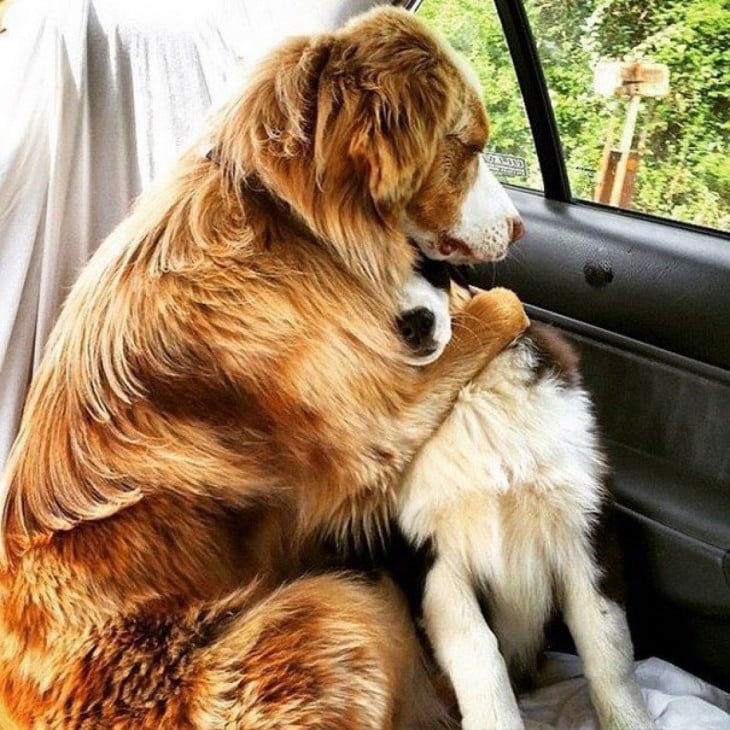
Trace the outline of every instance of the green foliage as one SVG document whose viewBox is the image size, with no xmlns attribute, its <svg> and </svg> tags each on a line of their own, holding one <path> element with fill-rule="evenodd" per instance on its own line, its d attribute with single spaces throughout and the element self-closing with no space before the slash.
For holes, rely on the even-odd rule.
<svg viewBox="0 0 730 730">
<path fill-rule="evenodd" d="M 730 6 L 727 0 L 525 0 L 559 128 L 574 197 L 592 199 L 604 143 L 613 116 L 616 136 L 620 134 L 626 110 L 626 99 L 598 97 L 593 91 L 593 68 L 599 60 L 641 60 L 668 64 L 670 72 L 670 94 L 664 98 L 643 100 L 637 128 L 642 154 L 632 206 L 638 210 L 683 221 L 727 230 L 730 226 L 730 165 L 727 144 L 730 128 L 728 75 L 730 67 Z M 527 158 L 530 171 L 529 180 L 507 180 L 540 189 L 541 181 L 524 108 L 498 17 L 491 0 L 424 0 L 418 14 L 447 37 L 473 64 L 481 80 L 493 127 L 491 149 Z"/>
</svg>

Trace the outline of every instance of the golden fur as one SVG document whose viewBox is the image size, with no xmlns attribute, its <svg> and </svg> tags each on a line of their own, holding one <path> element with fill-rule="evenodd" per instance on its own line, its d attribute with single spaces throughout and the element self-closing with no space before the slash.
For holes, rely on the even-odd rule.
<svg viewBox="0 0 730 730">
<path fill-rule="evenodd" d="M 71 291 L 29 393 L 21 428 L 6 469 L 0 554 L 0 706 L 20 727 L 106 728 L 263 728 L 389 727 L 413 723 L 407 698 L 418 682 L 418 648 L 401 601 L 391 586 L 333 574 L 302 578 L 317 562 L 319 538 L 353 533 L 374 536 L 392 507 L 403 469 L 444 417 L 460 387 L 527 325 L 516 297 L 500 290 L 473 298 L 455 324 L 453 339 L 440 361 L 422 370 L 406 366 L 394 324 L 399 291 L 411 270 L 413 254 L 400 225 L 406 212 L 425 230 L 449 225 L 475 172 L 473 147 L 486 141 L 486 118 L 474 89 L 449 50 L 408 13 L 382 8 L 361 17 L 336 34 L 291 40 L 266 60 L 251 83 L 211 126 L 212 159 L 186 153 L 169 180 L 142 196 L 129 216 L 104 242 Z"/>
</svg>

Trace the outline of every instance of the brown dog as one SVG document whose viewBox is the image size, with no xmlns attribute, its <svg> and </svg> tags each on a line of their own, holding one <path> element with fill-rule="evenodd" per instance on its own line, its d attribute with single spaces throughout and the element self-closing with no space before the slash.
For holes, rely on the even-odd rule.
<svg viewBox="0 0 730 730">
<path fill-rule="evenodd" d="M 406 613 L 393 587 L 338 575 L 302 578 L 322 537 L 375 533 L 390 515 L 403 469 L 448 412 L 458 390 L 527 325 L 517 298 L 500 290 L 472 299 L 441 359 L 424 369 L 408 366 L 395 326 L 399 293 L 414 263 L 406 231 L 433 257 L 479 259 L 507 246 L 520 224 L 498 193 L 491 208 L 478 193 L 491 185 L 476 154 L 488 136 L 486 119 L 474 82 L 452 53 L 407 12 L 380 8 L 332 35 L 293 39 L 268 58 L 249 87 L 214 124 L 209 157 L 189 153 L 159 190 L 145 195 L 89 263 L 67 300 L 31 389 L 19 435 L 5 473 L 0 578 L 0 705 L 19 727 L 88 728 L 379 728 L 413 723 L 408 693 L 417 685 L 418 650 Z"/>
</svg>

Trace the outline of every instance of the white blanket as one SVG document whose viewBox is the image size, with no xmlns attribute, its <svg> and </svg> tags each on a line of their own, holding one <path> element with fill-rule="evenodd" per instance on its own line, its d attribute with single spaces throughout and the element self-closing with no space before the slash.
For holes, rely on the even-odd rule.
<svg viewBox="0 0 730 730">
<path fill-rule="evenodd" d="M 648 708 L 658 727 L 663 730 L 730 730 L 730 695 L 661 659 L 649 658 L 636 663 L 636 674 Z M 581 663 L 577 656 L 550 652 L 539 680 L 537 690 L 520 698 L 520 707 L 524 718 L 542 726 L 562 730 L 599 730 L 599 724 L 590 702 L 586 680 L 582 675 Z"/>
</svg>

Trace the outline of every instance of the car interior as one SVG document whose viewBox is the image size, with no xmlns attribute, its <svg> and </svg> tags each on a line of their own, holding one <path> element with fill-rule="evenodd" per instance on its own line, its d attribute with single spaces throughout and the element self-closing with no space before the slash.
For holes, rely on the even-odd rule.
<svg viewBox="0 0 730 730">
<path fill-rule="evenodd" d="M 502 262 L 460 268 L 455 277 L 481 288 L 508 287 L 519 295 L 530 318 L 559 328 L 579 350 L 584 381 L 591 393 L 610 467 L 611 527 L 621 548 L 627 612 L 637 659 L 658 657 L 730 693 L 730 171 L 727 146 L 730 130 L 730 8 L 717 0 L 589 0 L 393 0 L 444 35 L 472 64 L 482 85 L 492 133 L 483 156 L 518 208 L 526 233 Z M 34 180 L 22 193 L 38 207 L 14 221 L 13 240 L 27 244 L 28 252 L 0 247 L 0 271 L 8 292 L 0 292 L 0 467 L 13 439 L 26 387 L 62 300 L 78 270 L 140 192 L 175 156 L 250 59 L 283 36 L 332 28 L 377 3 L 373 0 L 317 0 L 311 3 L 241 2 L 230 23 L 224 12 L 212 23 L 183 19 L 148 38 L 126 16 L 125 4 L 91 2 L 79 35 L 78 71 L 59 67 L 53 119 L 45 120 L 28 93 L 13 114 L 18 121 L 32 118 L 12 155 L 0 148 L 0 194 L 13 186 L 8 170 Z M 14 84 L 41 89 L 47 72 L 33 46 L 27 46 L 27 73 Z M 17 36 L 2 23 L 3 4 L 21 6 L 20 0 L 0 0 L 0 40 L 10 49 Z M 548 648 L 575 654 L 567 632 L 558 630 Z M 131 62 L 125 54 L 137 43 L 149 55 Z M 46 156 L 46 135 L 63 142 Z M 0 233 L 12 216 L 0 204 Z M 93 120 L 87 109 L 93 94 L 99 111 Z M 161 57 L 170 65 L 160 71 L 149 59 Z M 246 41 L 232 37 L 246 21 Z M 52 34 L 38 30 L 38 48 Z M 196 72 L 172 74 L 177 64 Z M 116 110 L 127 104 L 128 119 Z M 33 19 L 17 14 L 29 28 Z"/>
</svg>

